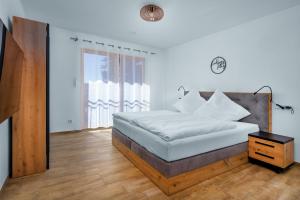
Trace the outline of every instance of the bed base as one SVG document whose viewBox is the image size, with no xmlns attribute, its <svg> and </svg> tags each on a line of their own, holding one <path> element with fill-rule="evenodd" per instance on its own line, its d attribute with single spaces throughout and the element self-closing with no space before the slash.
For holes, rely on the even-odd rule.
<svg viewBox="0 0 300 200">
<path fill-rule="evenodd" d="M 143 173 L 155 184 L 167 195 L 171 195 L 178 192 L 190 187 L 203 181 L 228 171 L 234 168 L 244 164 L 248 162 L 248 152 L 244 152 L 226 159 L 218 161 L 203 167 L 184 173 L 168 178 L 167 178 L 154 168 L 132 151 L 126 146 L 116 137 L 112 134 L 112 144 L 129 160 Z"/>
</svg>

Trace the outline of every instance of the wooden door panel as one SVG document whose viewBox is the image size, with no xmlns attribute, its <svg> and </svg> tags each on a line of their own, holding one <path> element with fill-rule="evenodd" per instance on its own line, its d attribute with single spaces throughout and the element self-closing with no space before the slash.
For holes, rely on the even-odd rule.
<svg viewBox="0 0 300 200">
<path fill-rule="evenodd" d="M 13 36 L 23 51 L 25 60 L 23 67 L 21 94 L 19 111 L 13 115 L 13 134 L 12 139 L 13 143 L 12 148 L 12 177 L 18 177 L 42 172 L 46 170 L 46 48 L 47 24 L 46 24 L 17 17 L 13 17 Z"/>
</svg>

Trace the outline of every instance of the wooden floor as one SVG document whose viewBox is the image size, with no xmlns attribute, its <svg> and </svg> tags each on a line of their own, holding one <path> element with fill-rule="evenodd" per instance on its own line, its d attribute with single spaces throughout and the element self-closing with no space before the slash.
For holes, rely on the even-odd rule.
<svg viewBox="0 0 300 200">
<path fill-rule="evenodd" d="M 277 174 L 267 169 L 251 164 L 246 164 L 231 171 L 201 183 L 193 187 L 169 197 L 166 196 L 119 152 L 111 145 L 111 133 L 109 129 L 102 131 L 94 131 L 78 133 L 56 134 L 51 136 L 51 169 L 43 174 L 19 179 L 9 180 L 0 195 L 1 200 L 11 199 L 16 200 L 30 200 L 65 199 L 67 200 L 102 199 L 190 199 L 220 200 L 224 199 L 228 200 L 232 199 L 236 200 L 243 199 L 255 200 L 274 199 L 287 200 L 300 199 L 300 164 L 295 165 L 284 174 Z"/>
</svg>

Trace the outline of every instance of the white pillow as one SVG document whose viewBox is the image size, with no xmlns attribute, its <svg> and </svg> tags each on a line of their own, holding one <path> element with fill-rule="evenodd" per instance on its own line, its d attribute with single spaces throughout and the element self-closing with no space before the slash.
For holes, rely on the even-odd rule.
<svg viewBox="0 0 300 200">
<path fill-rule="evenodd" d="M 204 117 L 209 117 L 221 120 L 236 121 L 237 121 L 246 117 L 250 115 L 252 113 L 249 113 L 246 109 L 234 102 L 230 99 L 222 92 L 220 90 L 216 90 L 214 93 L 207 102 L 195 111 L 194 113 L 199 116 Z"/>
<path fill-rule="evenodd" d="M 202 106 L 207 101 L 202 97 L 201 97 L 199 93 L 195 92 L 189 92 L 188 94 L 181 99 L 179 99 L 174 105 L 173 103 L 173 107 L 180 112 L 185 113 L 191 113 L 195 112 L 195 110 Z"/>
</svg>

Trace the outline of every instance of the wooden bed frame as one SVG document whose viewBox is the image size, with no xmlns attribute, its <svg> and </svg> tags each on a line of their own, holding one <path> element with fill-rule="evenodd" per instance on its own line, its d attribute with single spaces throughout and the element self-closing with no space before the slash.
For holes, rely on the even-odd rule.
<svg viewBox="0 0 300 200">
<path fill-rule="evenodd" d="M 142 172 L 154 183 L 167 195 L 171 195 L 178 192 L 190 187 L 203 181 L 242 165 L 248 162 L 248 153 L 247 151 L 231 157 L 221 160 L 215 162 L 200 168 L 187 172 L 168 178 L 163 175 L 157 170 L 144 160 L 138 155 L 132 151 L 125 145 L 116 137 L 112 134 L 112 144 L 126 157 Z M 271 124 L 272 118 L 271 119 L 272 111 L 271 101 L 270 103 L 269 101 L 267 111 L 268 109 L 268 122 L 266 122 L 268 125 L 268 130 L 271 130 Z M 267 95 L 267 99 L 270 100 L 270 94 L 260 94 L 263 95 Z M 240 95 L 243 94 L 248 95 L 251 93 L 236 93 Z M 234 93 L 230 93 L 231 95 Z"/>
</svg>

